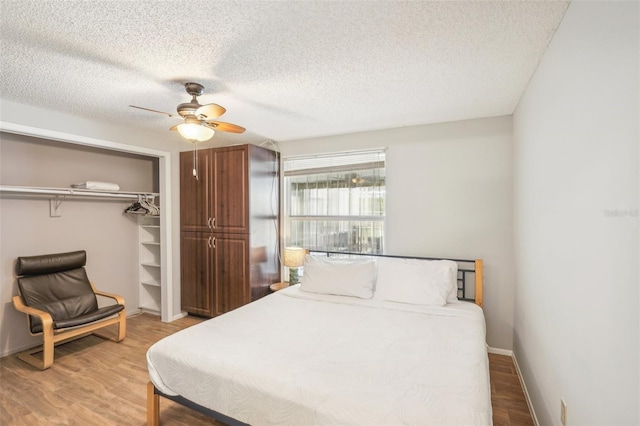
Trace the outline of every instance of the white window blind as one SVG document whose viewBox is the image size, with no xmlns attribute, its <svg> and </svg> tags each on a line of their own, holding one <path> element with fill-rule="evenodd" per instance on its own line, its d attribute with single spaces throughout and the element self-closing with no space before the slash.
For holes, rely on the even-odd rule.
<svg viewBox="0 0 640 426">
<path fill-rule="evenodd" d="M 286 244 L 316 250 L 364 253 L 384 253 L 385 185 L 385 150 L 373 150 L 301 157 L 292 157 L 284 159 L 285 221 L 287 239 Z"/>
</svg>

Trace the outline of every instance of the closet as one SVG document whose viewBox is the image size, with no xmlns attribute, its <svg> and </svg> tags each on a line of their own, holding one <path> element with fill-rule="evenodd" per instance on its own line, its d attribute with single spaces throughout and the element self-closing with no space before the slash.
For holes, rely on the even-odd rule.
<svg viewBox="0 0 640 426">
<path fill-rule="evenodd" d="M 171 190 L 162 200 L 170 178 L 170 154 L 158 151 L 9 123 L 5 123 L 0 136 L 0 215 L 0 256 L 4 278 L 0 286 L 0 293 L 10 296 L 17 294 L 14 266 L 17 257 L 85 250 L 87 254 L 87 269 L 90 278 L 98 288 L 125 297 L 128 313 L 133 314 L 141 310 L 161 315 L 163 322 L 180 316 L 179 304 L 172 288 L 171 263 L 170 217 L 165 216 Z M 0 333 L 7 338 L 0 344 L 0 353 L 4 355 L 33 345 L 35 341 L 23 327 L 24 317 L 10 305 L 4 304 L 0 306 Z M 144 216 L 125 214 L 124 210 L 142 197 L 154 197 L 155 204 L 162 207 L 163 216 L 147 218 L 152 223 L 153 236 L 144 234 L 139 221 Z M 119 190 L 98 189 L 71 187 L 89 181 L 118 183 Z M 162 265 L 141 270 L 142 261 Z"/>
<path fill-rule="evenodd" d="M 229 311 L 266 295 L 270 284 L 280 281 L 279 263 L 277 259 L 278 237 L 277 233 L 279 201 L 278 157 L 276 152 L 254 145 L 240 145 L 202 150 L 196 152 L 182 152 L 180 158 L 181 285 L 181 306 L 183 311 L 202 316 L 213 317 Z"/>
</svg>

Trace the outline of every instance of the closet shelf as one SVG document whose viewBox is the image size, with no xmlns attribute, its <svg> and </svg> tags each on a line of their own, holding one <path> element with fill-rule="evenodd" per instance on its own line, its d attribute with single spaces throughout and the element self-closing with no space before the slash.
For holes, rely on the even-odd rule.
<svg viewBox="0 0 640 426">
<path fill-rule="evenodd" d="M 121 198 L 135 200 L 143 195 L 150 196 L 159 196 L 159 193 L 145 192 L 109 191 L 80 189 L 76 188 L 58 188 L 38 187 L 14 186 L 0 185 L 0 193 L 10 193 L 24 195 L 43 195 L 64 196 L 113 198 Z"/>
</svg>

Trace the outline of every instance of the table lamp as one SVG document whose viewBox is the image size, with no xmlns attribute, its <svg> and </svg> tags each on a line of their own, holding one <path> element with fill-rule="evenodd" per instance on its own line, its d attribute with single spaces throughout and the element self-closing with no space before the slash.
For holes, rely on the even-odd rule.
<svg viewBox="0 0 640 426">
<path fill-rule="evenodd" d="M 287 247 L 284 249 L 283 262 L 284 266 L 289 267 L 289 285 L 294 285 L 299 282 L 299 278 L 298 271 L 299 267 L 303 266 L 306 253 L 305 249 L 298 247 Z"/>
</svg>

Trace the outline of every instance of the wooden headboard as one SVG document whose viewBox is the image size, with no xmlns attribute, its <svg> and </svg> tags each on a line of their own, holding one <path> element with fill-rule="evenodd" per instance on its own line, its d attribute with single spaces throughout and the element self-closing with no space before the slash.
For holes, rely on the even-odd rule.
<svg viewBox="0 0 640 426">
<path fill-rule="evenodd" d="M 458 263 L 458 299 L 464 301 L 473 302 L 482 308 L 483 304 L 483 261 L 480 259 L 471 260 L 465 259 L 453 259 L 396 255 L 376 254 L 370 254 L 309 250 L 307 251 L 313 255 L 325 255 L 329 257 L 385 257 L 407 259 L 440 260 L 450 260 Z"/>
</svg>

